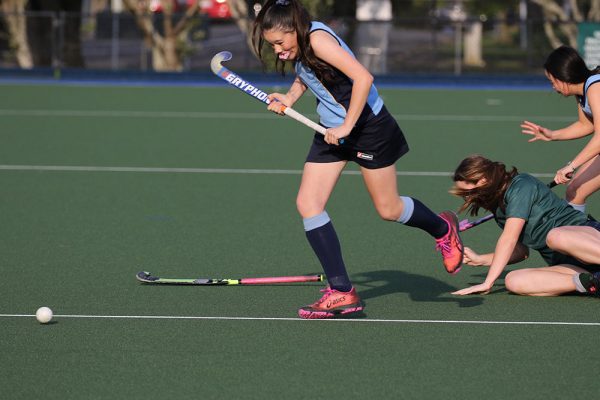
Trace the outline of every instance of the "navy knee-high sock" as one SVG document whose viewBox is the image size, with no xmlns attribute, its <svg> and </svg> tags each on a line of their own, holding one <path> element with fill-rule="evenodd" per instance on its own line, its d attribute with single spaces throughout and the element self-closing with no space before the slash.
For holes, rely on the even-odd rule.
<svg viewBox="0 0 600 400">
<path fill-rule="evenodd" d="M 401 195 L 404 205 L 403 213 L 397 221 L 408 226 L 416 227 L 426 231 L 432 236 L 437 239 L 443 237 L 448 231 L 448 225 L 445 220 L 440 217 L 426 206 L 418 200 L 410 197 L 402 196 Z"/>
<path fill-rule="evenodd" d="M 348 292 L 352 289 L 352 285 L 348 276 L 342 256 L 340 243 L 334 228 L 327 213 L 324 210 L 321 214 L 303 220 L 306 236 L 309 242 L 320 262 L 327 277 L 329 285 L 333 289 L 344 292 Z"/>
</svg>

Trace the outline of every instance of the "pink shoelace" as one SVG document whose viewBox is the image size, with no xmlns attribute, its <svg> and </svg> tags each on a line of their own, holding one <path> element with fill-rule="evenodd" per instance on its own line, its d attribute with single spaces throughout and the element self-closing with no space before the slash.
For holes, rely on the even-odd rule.
<svg viewBox="0 0 600 400">
<path fill-rule="evenodd" d="M 441 251 L 442 255 L 445 256 L 452 252 L 450 251 L 452 250 L 449 238 L 449 235 L 446 235 L 446 236 L 439 240 L 436 245 L 436 249 L 437 251 Z"/>
<path fill-rule="evenodd" d="M 334 292 L 334 289 L 331 289 L 329 285 L 324 288 L 325 289 L 320 289 L 320 292 L 324 293 L 320 300 L 318 300 L 318 304 L 322 302 Z"/>
</svg>

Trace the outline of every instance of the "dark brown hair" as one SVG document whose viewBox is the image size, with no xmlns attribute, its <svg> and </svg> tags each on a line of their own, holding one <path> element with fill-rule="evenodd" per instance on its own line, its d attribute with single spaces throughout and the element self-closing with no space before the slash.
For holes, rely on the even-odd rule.
<svg viewBox="0 0 600 400">
<path fill-rule="evenodd" d="M 328 80 L 333 78 L 334 74 L 334 69 L 328 64 L 316 57 L 310 43 L 310 37 L 311 17 L 305 8 L 300 4 L 298 0 L 267 0 L 262 7 L 254 22 L 252 36 L 252 41 L 254 49 L 260 60 L 265 63 L 263 51 L 265 45 L 265 41 L 263 37 L 263 32 L 273 29 L 278 29 L 287 32 L 296 32 L 299 51 L 297 59 L 314 72 L 318 79 Z M 284 74 L 285 72 L 285 66 L 284 62 L 276 58 L 275 63 L 276 70 Z"/>
<path fill-rule="evenodd" d="M 600 71 L 600 67 L 590 70 L 583 59 L 575 49 L 571 47 L 563 45 L 552 51 L 547 58 L 544 64 L 544 69 L 555 78 L 563 82 L 574 84 L 585 82 L 591 75 L 596 74 Z"/>
<path fill-rule="evenodd" d="M 494 213 L 498 207 L 505 211 L 504 195 L 513 178 L 518 174 L 517 169 L 513 167 L 511 171 L 508 171 L 504 163 L 492 161 L 480 155 L 472 155 L 462 160 L 456 169 L 453 176 L 453 182 L 461 181 L 474 184 L 485 178 L 485 183 L 481 186 L 474 189 L 467 190 L 461 189 L 455 186 L 450 190 L 450 193 L 463 198 L 465 202 L 460 208 L 460 212 L 469 209 L 471 215 L 476 215 L 480 207 Z"/>
</svg>

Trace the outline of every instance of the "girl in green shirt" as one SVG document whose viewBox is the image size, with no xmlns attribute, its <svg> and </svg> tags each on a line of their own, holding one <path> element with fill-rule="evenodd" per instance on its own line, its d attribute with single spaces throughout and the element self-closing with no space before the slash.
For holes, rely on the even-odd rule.
<svg viewBox="0 0 600 400">
<path fill-rule="evenodd" d="M 546 267 L 516 270 L 506 274 L 505 283 L 507 289 L 516 294 L 536 296 L 554 296 L 575 291 L 600 294 L 600 223 L 588 220 L 584 214 L 575 210 L 551 191 L 545 184 L 528 174 L 520 174 L 514 167 L 509 172 L 504 164 L 492 161 L 480 155 L 474 155 L 463 160 L 453 174 L 454 186 L 450 192 L 465 199 L 460 211 L 469 210 L 473 216 L 482 208 L 492 212 L 497 223 L 503 229 L 493 253 L 479 254 L 465 246 L 463 262 L 470 266 L 490 266 L 485 282 L 452 293 L 462 295 L 477 293 L 488 293 L 506 266 L 528 258 L 530 249 L 537 250 L 547 263 Z"/>
</svg>

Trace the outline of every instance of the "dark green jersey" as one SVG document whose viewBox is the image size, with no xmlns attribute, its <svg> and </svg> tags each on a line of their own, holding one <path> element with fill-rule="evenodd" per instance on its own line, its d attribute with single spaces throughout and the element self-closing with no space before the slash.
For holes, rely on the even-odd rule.
<svg viewBox="0 0 600 400">
<path fill-rule="evenodd" d="M 499 208 L 495 212 L 496 223 L 503 229 L 507 218 L 513 217 L 522 219 L 526 221 L 519 240 L 523 245 L 540 252 L 545 261 L 550 265 L 561 263 L 562 255 L 554 252 L 546 246 L 546 237 L 551 229 L 562 226 L 580 226 L 586 223 L 587 217 L 582 213 L 572 208 L 565 200 L 560 198 L 543 183 L 529 174 L 518 174 L 511 182 L 504 196 L 506 207 L 506 213 Z"/>
</svg>

